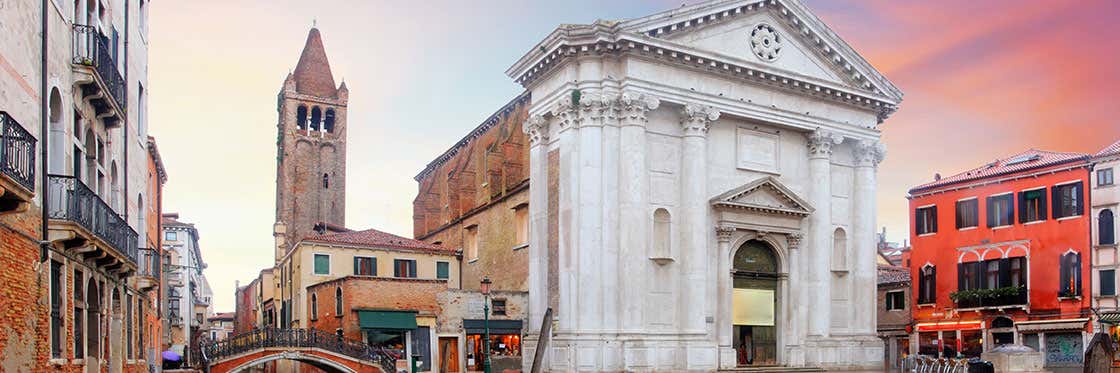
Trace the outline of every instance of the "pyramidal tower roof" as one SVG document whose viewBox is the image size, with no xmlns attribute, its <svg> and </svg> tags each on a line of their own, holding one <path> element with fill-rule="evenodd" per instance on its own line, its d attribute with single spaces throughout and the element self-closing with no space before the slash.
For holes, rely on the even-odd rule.
<svg viewBox="0 0 1120 373">
<path fill-rule="evenodd" d="M 337 91 L 330 68 L 319 30 L 313 26 L 309 32 L 306 42 L 293 74 L 295 80 L 297 92 L 304 94 L 321 97 L 337 97 Z"/>
</svg>

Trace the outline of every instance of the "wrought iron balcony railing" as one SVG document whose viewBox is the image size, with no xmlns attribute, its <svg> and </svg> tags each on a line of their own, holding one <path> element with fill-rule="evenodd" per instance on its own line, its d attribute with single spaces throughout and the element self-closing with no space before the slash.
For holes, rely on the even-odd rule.
<svg viewBox="0 0 1120 373">
<path fill-rule="evenodd" d="M 372 361 L 380 364 L 380 359 L 375 349 L 360 341 L 348 339 L 336 334 L 316 329 L 280 329 L 270 328 L 258 329 L 232 336 L 220 341 L 200 340 L 198 346 L 203 362 L 210 364 L 228 358 L 237 356 L 257 349 L 282 347 L 295 348 L 318 348 L 364 361 Z M 383 369 L 388 368 L 382 365 Z M 394 371 L 390 369 L 384 371 Z"/>
<path fill-rule="evenodd" d="M 148 248 L 139 250 L 138 261 L 138 274 L 141 276 L 147 276 L 155 278 L 158 282 L 162 274 L 161 257 L 157 251 Z"/>
<path fill-rule="evenodd" d="M 128 225 L 126 221 L 108 206 L 102 199 L 79 180 L 71 176 L 49 175 L 49 188 L 48 209 L 50 218 L 70 221 L 75 223 L 89 231 L 105 242 L 114 250 L 133 264 L 137 264 L 138 240 L 139 235 Z"/>
<path fill-rule="evenodd" d="M 0 172 L 8 176 L 30 191 L 34 192 L 35 176 L 35 150 L 37 140 L 13 118 L 6 112 L 0 111 L 0 131 L 2 131 L 2 139 L 0 139 Z"/>
<path fill-rule="evenodd" d="M 122 110 L 127 106 L 126 95 L 126 85 L 117 67 L 116 61 L 109 46 L 109 38 L 99 33 L 94 26 L 73 24 L 73 63 L 93 67 L 99 77 L 106 87 L 110 96 Z"/>
</svg>

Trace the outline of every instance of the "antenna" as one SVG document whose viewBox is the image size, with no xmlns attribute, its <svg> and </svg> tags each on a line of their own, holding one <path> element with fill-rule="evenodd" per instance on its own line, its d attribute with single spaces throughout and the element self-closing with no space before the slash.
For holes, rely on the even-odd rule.
<svg viewBox="0 0 1120 373">
<path fill-rule="evenodd" d="M 313 28 L 316 28 L 317 26 L 317 21 L 314 17 L 313 19 Z"/>
</svg>

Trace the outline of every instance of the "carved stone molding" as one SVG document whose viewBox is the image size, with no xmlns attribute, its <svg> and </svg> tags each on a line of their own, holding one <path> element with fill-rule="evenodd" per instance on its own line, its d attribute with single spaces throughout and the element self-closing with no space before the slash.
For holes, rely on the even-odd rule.
<svg viewBox="0 0 1120 373">
<path fill-rule="evenodd" d="M 790 233 L 786 235 L 787 242 L 789 249 L 797 249 L 800 247 L 802 239 L 804 238 L 804 235 L 798 232 Z"/>
<path fill-rule="evenodd" d="M 870 167 L 876 167 L 880 162 L 884 160 L 886 153 L 886 149 L 885 145 L 878 141 L 868 140 L 859 141 L 854 148 L 854 154 L 857 166 Z"/>
<path fill-rule="evenodd" d="M 573 127 L 576 125 L 578 118 L 578 113 L 571 100 L 563 99 L 558 101 L 554 108 L 551 111 L 559 127 L 559 131 L 563 131 Z"/>
<path fill-rule="evenodd" d="M 595 92 L 581 94 L 579 102 L 580 127 L 593 126 L 599 126 L 603 125 L 603 120 L 611 117 L 614 105 L 612 97 Z"/>
<path fill-rule="evenodd" d="M 690 103 L 685 105 L 682 111 L 683 118 L 681 122 L 685 136 L 706 136 L 711 123 L 720 117 L 720 112 L 713 107 L 699 104 Z"/>
<path fill-rule="evenodd" d="M 837 134 L 822 129 L 818 129 L 809 134 L 809 153 L 810 157 L 830 157 L 832 153 L 832 146 L 842 143 L 843 137 Z"/>
<path fill-rule="evenodd" d="M 622 126 L 644 126 L 647 121 L 647 113 L 658 108 L 660 104 L 660 100 L 656 97 L 631 91 L 624 91 L 619 98 L 619 107 L 623 121 Z"/>
<path fill-rule="evenodd" d="M 722 242 L 725 243 L 730 241 L 732 235 L 736 230 L 735 228 L 731 227 L 720 226 L 715 228 L 717 238 L 718 242 Z"/>
<path fill-rule="evenodd" d="M 531 146 L 539 144 L 548 139 L 548 122 L 542 115 L 532 115 L 523 125 L 523 129 L 529 138 Z"/>
</svg>

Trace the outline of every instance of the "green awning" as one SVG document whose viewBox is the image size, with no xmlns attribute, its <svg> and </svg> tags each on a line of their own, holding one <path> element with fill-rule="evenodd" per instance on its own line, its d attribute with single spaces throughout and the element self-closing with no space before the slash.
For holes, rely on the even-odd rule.
<svg viewBox="0 0 1120 373">
<path fill-rule="evenodd" d="M 416 312 L 412 311 L 358 311 L 359 321 L 360 328 L 367 329 L 411 330 L 417 328 L 416 317 Z"/>
<path fill-rule="evenodd" d="M 1102 312 L 1098 314 L 1098 321 L 1101 323 L 1116 324 L 1120 324 L 1120 312 Z"/>
</svg>

